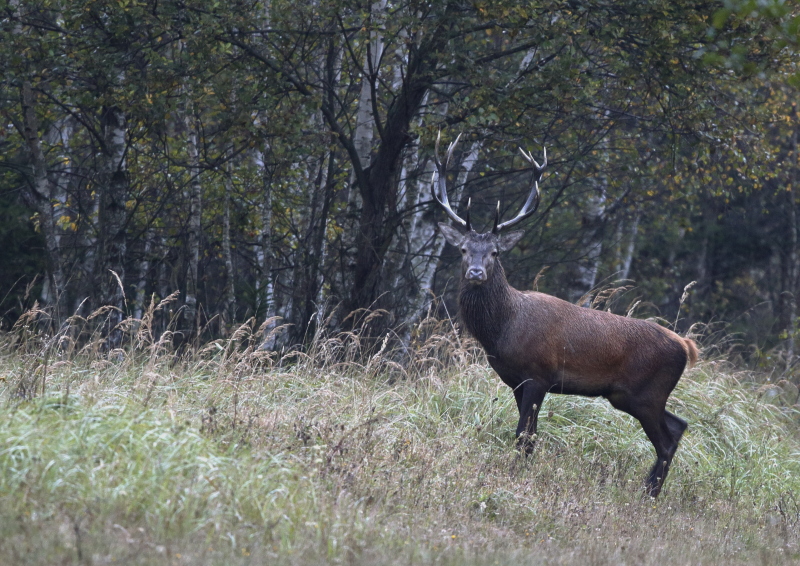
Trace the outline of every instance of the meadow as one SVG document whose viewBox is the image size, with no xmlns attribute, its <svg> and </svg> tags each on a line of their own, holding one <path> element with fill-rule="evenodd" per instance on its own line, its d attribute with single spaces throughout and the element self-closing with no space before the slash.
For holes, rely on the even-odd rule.
<svg viewBox="0 0 800 566">
<path fill-rule="evenodd" d="M 491 372 L 479 347 L 456 333 L 449 322 L 424 322 L 421 337 L 401 359 L 388 340 L 368 348 L 357 333 L 317 336 L 306 353 L 259 351 L 260 329 L 246 323 L 229 337 L 176 353 L 167 334 L 152 336 L 153 306 L 142 321 L 126 321 L 127 348 L 106 352 L 99 338 L 80 334 L 92 321 L 72 320 L 55 335 L 41 331 L 33 313 L 0 338 L 0 563 L 5 564 L 513 564 L 793 564 L 800 561 L 800 444 L 797 387 L 779 376 L 740 370 L 710 352 L 682 378 L 667 408 L 690 422 L 660 498 L 644 497 L 642 483 L 655 455 L 637 422 L 602 400 L 550 395 L 542 408 L 535 454 L 527 458 L 515 451 L 513 435 L 517 414 L 511 391 Z"/>
</svg>

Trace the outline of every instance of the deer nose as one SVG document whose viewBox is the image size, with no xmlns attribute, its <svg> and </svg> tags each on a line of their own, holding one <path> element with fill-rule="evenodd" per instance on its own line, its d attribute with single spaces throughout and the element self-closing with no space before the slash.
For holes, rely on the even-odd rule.
<svg viewBox="0 0 800 566">
<path fill-rule="evenodd" d="M 484 281 L 486 278 L 486 274 L 483 268 L 479 267 L 470 267 L 467 272 L 466 279 L 472 281 Z"/>
</svg>

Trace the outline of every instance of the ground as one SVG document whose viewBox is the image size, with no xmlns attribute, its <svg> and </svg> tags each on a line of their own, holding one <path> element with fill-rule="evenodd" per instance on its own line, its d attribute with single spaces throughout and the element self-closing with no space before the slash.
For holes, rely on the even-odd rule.
<svg viewBox="0 0 800 566">
<path fill-rule="evenodd" d="M 246 328 L 232 339 L 214 342 L 180 357 L 141 333 L 127 350 L 110 353 L 13 334 L 4 335 L 0 358 L 0 564 L 320 564 L 782 564 L 797 563 L 800 510 L 800 443 L 791 385 L 773 383 L 720 361 L 704 361 L 683 376 L 667 407 L 690 423 L 659 499 L 644 497 L 642 484 L 655 454 L 636 421 L 600 400 L 550 395 L 542 408 L 537 447 L 528 459 L 515 451 L 513 433 L 517 416 L 512 393 L 498 380 L 475 345 L 447 333 L 430 337 L 401 365 L 389 351 L 363 352 L 356 336 L 320 337 L 309 353 L 281 357 L 255 349 Z"/>
</svg>

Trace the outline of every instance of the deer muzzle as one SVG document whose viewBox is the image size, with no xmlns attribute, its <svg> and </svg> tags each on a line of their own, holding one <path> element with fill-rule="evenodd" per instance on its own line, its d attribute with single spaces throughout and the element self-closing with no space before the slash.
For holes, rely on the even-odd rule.
<svg viewBox="0 0 800 566">
<path fill-rule="evenodd" d="M 465 277 L 466 280 L 472 283 L 481 283 L 486 281 L 487 277 L 486 272 L 483 268 L 479 267 L 470 267 L 467 271 Z"/>
</svg>

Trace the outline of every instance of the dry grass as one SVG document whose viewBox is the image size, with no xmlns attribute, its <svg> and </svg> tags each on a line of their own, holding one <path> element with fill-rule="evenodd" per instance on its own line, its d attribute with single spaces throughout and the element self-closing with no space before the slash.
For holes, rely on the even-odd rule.
<svg viewBox="0 0 800 566">
<path fill-rule="evenodd" d="M 160 306 L 154 305 L 142 321 L 124 321 L 129 346 L 107 353 L 87 321 L 73 320 L 53 335 L 40 331 L 42 313 L 32 313 L 1 341 L 0 380 L 4 414 L 0 422 L 0 563 L 284 564 L 335 563 L 360 564 L 664 564 L 786 564 L 798 561 L 800 465 L 797 418 L 791 385 L 759 386 L 751 376 L 718 362 L 706 362 L 686 374 L 673 395 L 671 409 L 691 423 L 658 501 L 643 498 L 641 484 L 654 455 L 638 424 L 603 401 L 552 395 L 543 405 L 539 442 L 532 458 L 523 458 L 512 448 L 516 411 L 511 393 L 488 368 L 479 349 L 456 336 L 449 324 L 425 321 L 412 348 L 399 356 L 388 340 L 368 347 L 357 333 L 316 337 L 308 353 L 275 354 L 258 350 L 260 329 L 244 324 L 228 338 L 179 355 L 170 348 L 169 335 L 155 336 L 148 322 Z"/>
</svg>

